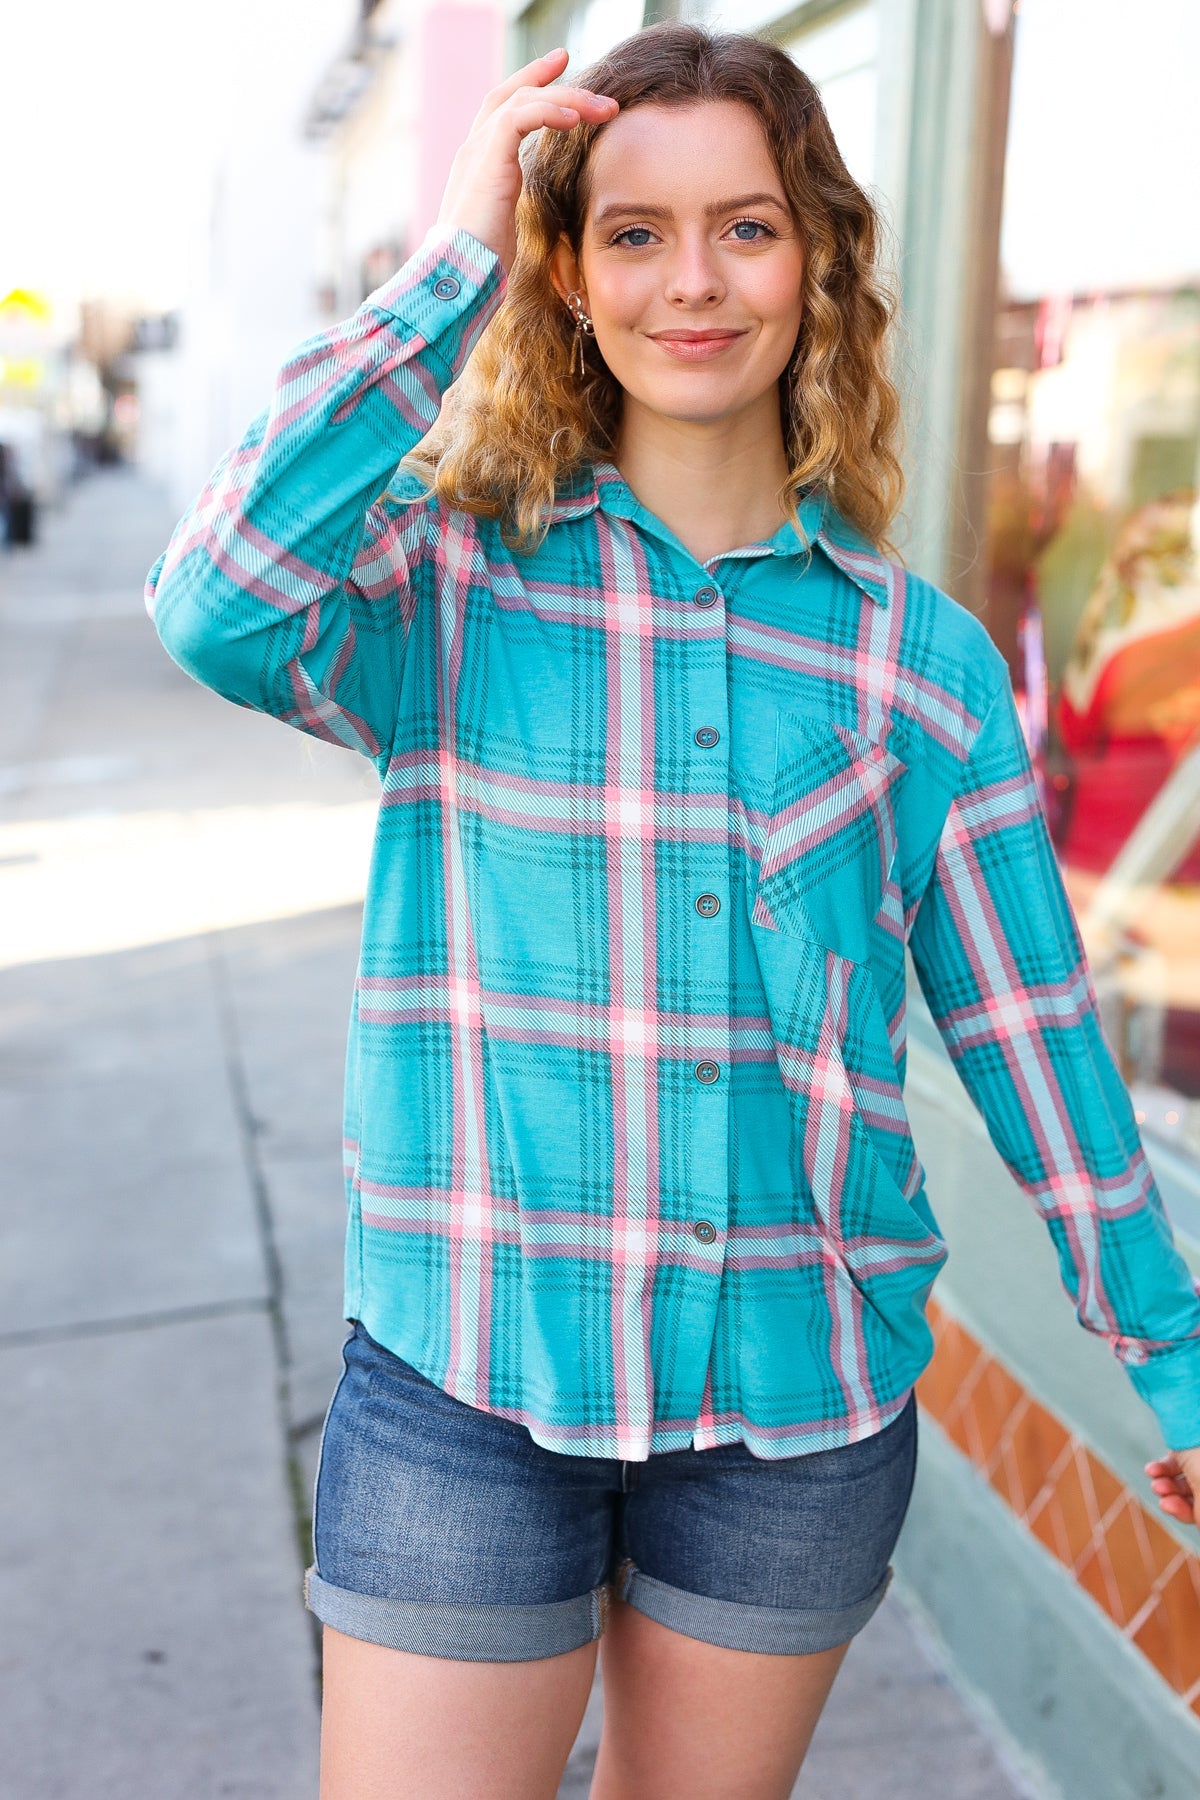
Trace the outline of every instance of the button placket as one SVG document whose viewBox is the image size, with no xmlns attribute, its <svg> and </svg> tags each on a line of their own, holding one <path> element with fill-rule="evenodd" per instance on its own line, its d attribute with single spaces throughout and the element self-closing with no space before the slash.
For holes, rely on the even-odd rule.
<svg viewBox="0 0 1200 1800">
<path fill-rule="evenodd" d="M 719 1196 L 727 1184 L 730 1128 L 729 1083 L 725 1066 L 730 1054 L 729 1032 L 722 1018 L 707 1045 L 702 1037 L 693 1054 L 690 1078 L 707 1092 L 686 1109 L 693 1207 L 708 1205 L 719 1210 L 681 1222 L 680 1231 L 689 1234 L 694 1245 L 691 1278 L 716 1330 L 727 1223 Z M 707 568 L 695 570 L 690 598 L 693 609 L 685 719 L 697 761 L 692 765 L 690 790 L 719 814 L 728 807 L 730 681 L 727 646 L 720 613 L 726 598 Z M 732 947 L 728 895 L 729 865 L 725 843 L 714 845 L 707 829 L 689 841 L 686 864 L 679 870 L 686 884 L 676 903 L 685 906 L 688 893 L 696 915 L 708 923 L 678 937 L 688 949 L 690 972 L 697 983 L 721 992 L 730 983 Z M 707 1360 L 698 1344 L 685 1353 L 680 1370 L 699 1405 Z"/>
</svg>

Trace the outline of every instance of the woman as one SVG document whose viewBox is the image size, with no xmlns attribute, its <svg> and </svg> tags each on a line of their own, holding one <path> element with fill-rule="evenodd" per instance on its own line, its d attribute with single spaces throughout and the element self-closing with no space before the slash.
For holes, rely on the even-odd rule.
<svg viewBox="0 0 1200 1800">
<path fill-rule="evenodd" d="M 409 261 L 346 321 L 304 343 L 151 572 L 147 594 L 162 641 L 184 668 L 225 695 L 371 757 L 384 782 L 347 1065 L 346 1363 L 324 1424 L 306 1598 L 324 1624 L 322 1797 L 553 1796 L 580 1723 L 602 1635 L 606 1714 L 593 1800 L 788 1795 L 847 1646 L 884 1597 L 915 1474 L 915 1381 L 932 1351 L 923 1305 L 944 1256 L 901 1098 L 906 941 L 949 1048 L 1005 1159 L 1044 1212 L 1082 1325 L 1108 1338 L 1179 1451 L 1158 1464 L 1164 1510 L 1189 1510 L 1199 1483 L 1200 1301 L 1171 1237 L 1110 1052 L 1038 804 L 1004 662 L 975 618 L 880 554 L 900 491 L 873 207 L 843 166 L 815 90 L 782 50 L 753 38 L 667 24 L 635 35 L 570 86 L 561 49 L 536 60 L 489 94 L 453 165 L 438 222 Z"/>
</svg>

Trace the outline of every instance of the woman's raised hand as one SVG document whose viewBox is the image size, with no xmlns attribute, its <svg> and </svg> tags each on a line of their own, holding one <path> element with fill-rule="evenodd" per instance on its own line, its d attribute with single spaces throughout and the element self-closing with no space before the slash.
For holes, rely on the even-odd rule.
<svg viewBox="0 0 1200 1800">
<path fill-rule="evenodd" d="M 497 254 L 507 273 L 516 255 L 515 207 L 523 184 L 518 155 L 520 142 L 540 127 L 566 131 L 581 122 L 603 123 L 617 114 L 617 101 L 580 87 L 547 87 L 562 73 L 569 56 L 565 49 L 557 49 L 524 66 L 486 95 L 468 135 L 454 157 L 436 223 L 468 231 Z"/>
</svg>

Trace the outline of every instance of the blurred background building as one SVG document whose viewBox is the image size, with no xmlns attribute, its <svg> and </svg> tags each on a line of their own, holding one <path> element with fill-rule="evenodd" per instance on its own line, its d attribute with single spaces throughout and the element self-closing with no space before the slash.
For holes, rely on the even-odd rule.
<svg viewBox="0 0 1200 1800">
<path fill-rule="evenodd" d="M 656 16 L 691 17 L 780 41 L 819 85 L 851 171 L 879 197 L 905 309 L 899 373 L 906 397 L 908 495 L 900 537 L 907 561 L 981 616 L 1009 661 L 1065 876 L 1087 942 L 1107 1022 L 1181 1248 L 1200 1270 L 1200 175 L 1194 120 L 1200 13 L 1193 0 L 1155 0 L 1135 16 L 1121 0 L 540 0 L 266 0 L 251 9 L 216 0 L 204 33 L 130 0 L 140 120 L 124 148 L 131 186 L 92 200 L 113 231 L 43 251 L 46 200 L 34 194 L 0 254 L 0 435 L 10 480 L 52 510 L 98 458 L 137 460 L 182 508 L 267 397 L 281 357 L 307 332 L 345 316 L 409 255 L 435 216 L 449 165 L 485 90 L 530 56 L 566 43 L 575 69 Z M 1200 1574 L 1189 1528 L 1158 1512 L 1141 1465 L 1162 1451 L 1154 1423 L 1106 1347 L 1077 1326 L 1043 1226 L 1013 1184 L 959 1085 L 913 983 L 908 1094 L 936 1209 L 953 1251 L 934 1302 L 939 1350 L 921 1386 L 924 1437 L 918 1491 L 897 1559 L 898 1574 L 975 1694 L 1057 1793 L 1100 1796 L 1195 1793 L 1200 1759 Z M 59 195 L 87 196 L 87 174 L 75 161 Z"/>
</svg>

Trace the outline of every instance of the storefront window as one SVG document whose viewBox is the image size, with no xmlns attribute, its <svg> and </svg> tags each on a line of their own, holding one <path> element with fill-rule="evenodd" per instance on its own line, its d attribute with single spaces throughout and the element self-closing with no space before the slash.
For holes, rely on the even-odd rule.
<svg viewBox="0 0 1200 1800">
<path fill-rule="evenodd" d="M 617 42 L 637 31 L 644 24 L 645 0 L 535 0 L 519 16 L 517 39 L 520 61 L 527 62 L 560 44 L 571 53 L 566 81 L 604 54 Z"/>
<path fill-rule="evenodd" d="M 1146 1129 L 1200 1159 L 1200 161 L 1196 158 L 1192 83 L 1200 58 L 1200 10 L 1187 0 L 1162 0 L 1154 32 L 1141 31 L 1130 7 L 1115 0 L 1020 0 L 1006 165 L 999 296 L 989 429 L 986 622 L 1011 663 L 1064 874 L 1088 946 L 1109 1033 Z"/>
<path fill-rule="evenodd" d="M 878 7 L 875 0 L 860 0 L 830 15 L 821 15 L 814 23 L 780 41 L 818 88 L 838 146 L 852 176 L 869 186 L 876 178 L 876 124 L 878 104 Z M 730 28 L 738 28 L 731 18 Z"/>
</svg>

